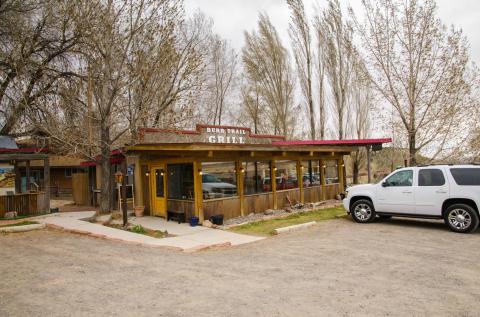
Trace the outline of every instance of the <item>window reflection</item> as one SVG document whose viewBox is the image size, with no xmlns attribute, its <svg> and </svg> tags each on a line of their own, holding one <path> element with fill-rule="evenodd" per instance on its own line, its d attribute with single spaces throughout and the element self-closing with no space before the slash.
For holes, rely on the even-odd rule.
<svg viewBox="0 0 480 317">
<path fill-rule="evenodd" d="M 210 199 L 230 197 L 237 196 L 237 187 L 235 166 L 235 162 L 204 162 L 202 165 L 202 184 L 203 198 L 207 200 Z"/>
<path fill-rule="evenodd" d="M 321 166 L 319 161 L 317 160 L 313 160 L 315 161 L 302 161 L 301 163 L 303 167 L 302 169 L 303 185 L 304 189 L 306 187 L 318 186 L 321 185 Z"/>
<path fill-rule="evenodd" d="M 270 172 L 271 165 L 269 161 L 265 161 L 261 162 L 243 162 L 242 166 L 244 173 L 244 191 L 245 195 L 260 193 L 268 192 L 272 191 Z"/>
<path fill-rule="evenodd" d="M 326 160 L 325 163 L 325 182 L 326 184 L 330 184 L 339 183 L 338 168 L 337 161 L 335 160 Z"/>
<path fill-rule="evenodd" d="M 286 161 L 276 161 L 275 164 L 276 190 L 282 190 L 298 188 L 297 165 L 296 161 L 284 160 Z"/>
</svg>

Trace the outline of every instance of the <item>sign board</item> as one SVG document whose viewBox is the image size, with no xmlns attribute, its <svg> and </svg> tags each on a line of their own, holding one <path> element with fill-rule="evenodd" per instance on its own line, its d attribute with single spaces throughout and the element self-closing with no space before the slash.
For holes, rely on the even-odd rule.
<svg viewBox="0 0 480 317">
<path fill-rule="evenodd" d="M 14 166 L 10 165 L 0 165 L 0 195 L 6 195 L 8 191 L 9 192 L 14 192 L 15 190 L 15 177 Z"/>
<path fill-rule="evenodd" d="M 249 128 L 225 126 L 197 125 L 195 130 L 176 130 L 154 129 L 145 129 L 141 130 L 141 143 L 196 143 L 219 144 L 270 144 L 274 141 L 284 141 L 284 136 L 265 135 L 253 134 Z"/>
</svg>

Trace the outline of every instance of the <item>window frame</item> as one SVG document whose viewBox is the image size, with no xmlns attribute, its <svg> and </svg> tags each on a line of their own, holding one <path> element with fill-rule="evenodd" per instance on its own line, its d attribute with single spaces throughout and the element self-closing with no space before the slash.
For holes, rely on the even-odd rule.
<svg viewBox="0 0 480 317">
<path fill-rule="evenodd" d="M 425 169 L 420 169 L 418 170 L 417 181 L 418 187 L 437 187 L 444 186 L 446 183 L 446 179 L 443 170 L 439 168 L 423 168 Z M 439 171 L 442 177 L 443 181 L 443 183 L 441 184 L 423 185 L 421 183 L 421 173 L 426 171 Z"/>
<path fill-rule="evenodd" d="M 480 184 L 474 184 L 476 183 L 470 184 L 466 184 L 463 182 L 459 183 L 457 179 L 457 177 L 460 175 L 455 175 L 454 172 L 458 170 L 473 170 L 480 171 L 480 168 L 472 167 L 453 167 L 448 170 L 450 170 L 450 174 L 455 182 L 458 186 L 480 186 Z"/>
<path fill-rule="evenodd" d="M 386 177 L 382 183 L 388 184 L 387 185 L 383 187 L 413 187 L 415 175 L 413 169 L 405 169 L 407 170 L 403 170 L 397 171 L 390 175 Z M 409 185 L 392 185 L 388 180 L 394 176 L 401 173 L 405 173 L 403 172 L 410 172 L 412 177 L 411 180 L 411 184 Z"/>
</svg>

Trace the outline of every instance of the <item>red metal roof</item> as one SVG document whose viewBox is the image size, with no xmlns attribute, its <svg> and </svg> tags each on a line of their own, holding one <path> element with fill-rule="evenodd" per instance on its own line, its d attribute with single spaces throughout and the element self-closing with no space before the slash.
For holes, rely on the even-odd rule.
<svg viewBox="0 0 480 317">
<path fill-rule="evenodd" d="M 15 149 L 11 148 L 0 148 L 0 153 L 41 153 L 39 152 L 44 153 L 48 152 L 48 149 L 46 148 L 19 148 Z"/>
<path fill-rule="evenodd" d="M 368 145 L 388 143 L 392 142 L 392 138 L 378 138 L 376 139 L 361 139 L 339 140 L 303 140 L 281 141 L 276 141 L 272 142 L 272 145 L 280 145 L 284 146 L 295 145 L 358 145 L 356 146 Z"/>
<path fill-rule="evenodd" d="M 124 158 L 122 149 L 116 149 L 111 151 L 110 163 L 113 164 L 117 164 L 121 163 Z M 99 162 L 101 158 L 101 155 L 97 155 L 94 160 L 84 161 L 80 163 L 80 166 L 85 167 L 96 166 Z"/>
</svg>

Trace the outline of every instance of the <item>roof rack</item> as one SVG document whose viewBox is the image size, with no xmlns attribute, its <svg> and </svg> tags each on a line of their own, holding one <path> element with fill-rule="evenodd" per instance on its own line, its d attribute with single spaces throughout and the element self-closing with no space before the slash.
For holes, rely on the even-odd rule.
<svg viewBox="0 0 480 317">
<path fill-rule="evenodd" d="M 471 162 L 469 163 L 440 163 L 422 164 L 416 165 L 416 167 L 424 167 L 433 166 L 446 165 L 450 166 L 461 165 L 471 165 L 480 166 L 480 162 Z"/>
</svg>

